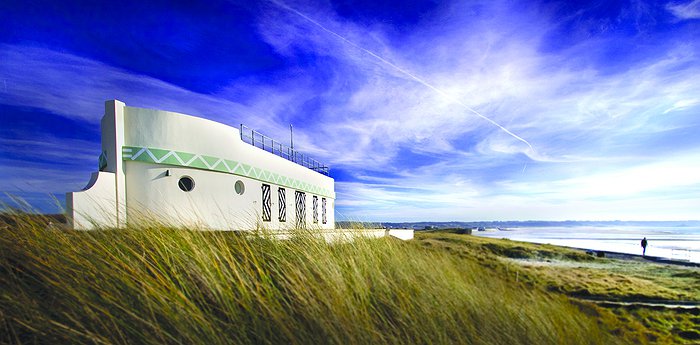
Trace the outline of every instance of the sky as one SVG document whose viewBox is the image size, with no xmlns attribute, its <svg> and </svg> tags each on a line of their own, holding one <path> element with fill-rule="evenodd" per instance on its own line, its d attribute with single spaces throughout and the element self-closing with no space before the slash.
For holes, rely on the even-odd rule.
<svg viewBox="0 0 700 345">
<path fill-rule="evenodd" d="M 700 0 L 666 1 L 303 1 L 270 0 L 226 1 L 7 1 L 0 2 L 0 155 L 0 200 L 9 205 L 19 197 L 41 212 L 58 212 L 67 192 L 81 190 L 97 168 L 100 145 L 99 122 L 107 99 L 118 99 L 130 106 L 173 111 L 202 117 L 233 126 L 244 124 L 283 142 L 289 138 L 288 127 L 293 124 L 295 148 L 329 165 L 336 185 L 336 220 L 373 221 L 577 220 L 700 220 Z"/>
</svg>

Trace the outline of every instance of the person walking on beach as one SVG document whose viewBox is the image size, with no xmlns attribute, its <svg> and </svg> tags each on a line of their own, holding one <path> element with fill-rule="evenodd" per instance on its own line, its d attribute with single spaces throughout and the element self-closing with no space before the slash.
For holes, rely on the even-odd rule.
<svg viewBox="0 0 700 345">
<path fill-rule="evenodd" d="M 643 249 L 643 256 L 645 256 L 645 254 L 646 248 L 648 243 L 646 237 L 644 237 L 641 242 L 641 245 Z"/>
</svg>

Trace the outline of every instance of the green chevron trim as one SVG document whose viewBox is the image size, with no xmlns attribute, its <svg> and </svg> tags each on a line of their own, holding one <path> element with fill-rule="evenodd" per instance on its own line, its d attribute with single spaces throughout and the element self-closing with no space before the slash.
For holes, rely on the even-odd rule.
<svg viewBox="0 0 700 345">
<path fill-rule="evenodd" d="M 317 195 L 334 198 L 334 193 L 324 188 L 285 176 L 260 168 L 236 161 L 209 156 L 177 151 L 155 148 L 127 146 L 122 146 L 122 159 L 125 161 L 137 161 L 149 163 L 163 164 L 221 172 L 250 178 L 265 182 L 279 185 Z"/>
</svg>

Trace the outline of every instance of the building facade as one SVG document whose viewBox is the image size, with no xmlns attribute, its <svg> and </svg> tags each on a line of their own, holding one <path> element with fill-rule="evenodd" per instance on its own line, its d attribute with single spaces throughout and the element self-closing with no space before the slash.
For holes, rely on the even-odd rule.
<svg viewBox="0 0 700 345">
<path fill-rule="evenodd" d="M 335 199 L 334 180 L 327 175 L 328 168 L 289 148 L 244 127 L 236 128 L 201 118 L 172 112 L 130 107 L 119 101 L 112 100 L 105 103 L 105 114 L 101 121 L 102 151 L 99 157 L 99 171 L 93 173 L 88 185 L 82 191 L 67 193 L 67 218 L 69 227 L 76 229 L 91 229 L 97 227 L 119 228 L 154 221 L 167 225 L 222 230 L 246 230 L 259 229 L 282 230 L 296 228 L 333 229 L 335 224 L 334 211 Z"/>
</svg>

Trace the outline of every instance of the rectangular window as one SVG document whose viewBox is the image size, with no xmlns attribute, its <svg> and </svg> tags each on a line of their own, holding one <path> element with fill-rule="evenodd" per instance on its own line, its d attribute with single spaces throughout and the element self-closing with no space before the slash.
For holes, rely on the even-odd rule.
<svg viewBox="0 0 700 345">
<path fill-rule="evenodd" d="M 286 190 L 283 188 L 278 188 L 278 192 L 279 210 L 278 220 L 281 222 L 286 222 Z"/>
<path fill-rule="evenodd" d="M 327 223 L 326 208 L 326 198 L 322 198 L 322 223 L 325 224 Z"/>
<path fill-rule="evenodd" d="M 266 222 L 272 221 L 271 220 L 271 204 L 270 185 L 268 184 L 262 184 L 262 220 Z"/>
<path fill-rule="evenodd" d="M 313 223 L 316 224 L 318 223 L 318 198 L 317 196 L 313 196 L 313 219 Z"/>
<path fill-rule="evenodd" d="M 306 227 L 305 197 L 305 193 L 300 191 L 295 191 L 296 218 L 296 227 L 302 229 Z"/>
</svg>

